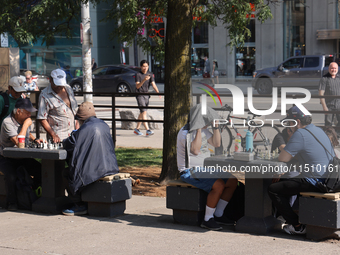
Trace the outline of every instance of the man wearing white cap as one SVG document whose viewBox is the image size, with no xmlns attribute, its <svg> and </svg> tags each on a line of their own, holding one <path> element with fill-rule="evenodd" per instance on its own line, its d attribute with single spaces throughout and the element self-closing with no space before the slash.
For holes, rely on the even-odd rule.
<svg viewBox="0 0 340 255">
<path fill-rule="evenodd" d="M 47 132 L 47 140 L 52 139 L 54 143 L 58 143 L 69 136 L 73 130 L 77 129 L 79 125 L 75 119 L 75 115 L 77 110 L 77 102 L 74 96 L 72 88 L 67 84 L 66 79 L 66 73 L 60 69 L 56 69 L 51 72 L 50 83 L 48 87 L 44 89 L 40 95 L 39 102 L 39 106 L 37 118 L 41 124 Z"/>
<path fill-rule="evenodd" d="M 7 92 L 1 94 L 0 99 L 0 128 L 4 119 L 13 111 L 16 101 L 19 99 L 23 92 L 27 92 L 24 86 L 24 81 L 18 76 L 13 76 L 9 81 L 8 89 Z"/>
</svg>

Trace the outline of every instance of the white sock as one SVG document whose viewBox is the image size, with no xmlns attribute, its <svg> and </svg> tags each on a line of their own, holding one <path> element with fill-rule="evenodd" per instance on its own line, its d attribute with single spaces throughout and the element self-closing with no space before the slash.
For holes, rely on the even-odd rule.
<svg viewBox="0 0 340 255">
<path fill-rule="evenodd" d="M 226 207 L 228 203 L 229 202 L 221 199 L 219 199 L 219 201 L 216 207 L 215 214 L 216 217 L 221 217 L 223 214 Z"/>
<path fill-rule="evenodd" d="M 214 214 L 215 208 L 211 208 L 207 206 L 206 205 L 205 214 L 204 220 L 206 221 L 210 221 L 209 220 L 211 217 L 212 219 Z"/>
</svg>

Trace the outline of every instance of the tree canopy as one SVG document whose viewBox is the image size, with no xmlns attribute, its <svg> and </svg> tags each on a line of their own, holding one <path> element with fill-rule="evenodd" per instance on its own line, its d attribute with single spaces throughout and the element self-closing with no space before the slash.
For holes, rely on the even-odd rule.
<svg viewBox="0 0 340 255">
<path fill-rule="evenodd" d="M 169 13 L 168 0 L 160 0 L 156 1 L 150 0 L 117 0 L 112 2 L 111 9 L 107 10 L 107 15 L 105 20 L 113 20 L 120 21 L 117 29 L 112 32 L 112 39 L 117 37 L 123 42 L 127 42 L 131 43 L 136 39 L 139 46 L 146 52 L 152 51 L 157 60 L 163 61 L 165 52 L 165 42 L 161 37 L 157 36 L 150 38 L 150 33 L 152 33 L 152 29 L 155 24 L 154 17 L 163 17 L 167 18 Z M 247 27 L 250 22 L 250 18 L 254 16 L 262 22 L 272 17 L 269 4 L 277 2 L 274 0 L 214 0 L 210 1 L 204 0 L 187 0 L 186 2 L 192 6 L 192 16 L 191 23 L 193 28 L 198 22 L 207 22 L 212 26 L 216 26 L 219 19 L 228 31 L 230 39 L 229 45 L 234 46 L 241 46 L 244 42 L 247 36 L 252 36 L 248 27 Z M 181 8 L 181 4 L 179 2 L 176 9 Z M 108 0 L 103 1 L 109 2 Z"/>
<path fill-rule="evenodd" d="M 38 41 L 38 39 L 42 39 L 42 43 L 46 43 L 47 46 L 54 40 L 54 36 L 61 35 L 68 37 L 72 37 L 73 27 L 70 25 L 77 20 L 80 20 L 80 10 L 81 2 L 88 2 L 88 0 L 65 0 L 61 1 L 51 0 L 1 0 L 0 27 L 0 33 L 8 32 L 19 45 L 32 44 Z"/>
</svg>

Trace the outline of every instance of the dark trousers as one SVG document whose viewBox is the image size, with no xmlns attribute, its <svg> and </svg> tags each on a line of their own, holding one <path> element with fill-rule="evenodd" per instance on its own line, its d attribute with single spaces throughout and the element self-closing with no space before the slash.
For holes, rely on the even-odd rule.
<svg viewBox="0 0 340 255">
<path fill-rule="evenodd" d="M 12 204 L 17 203 L 16 190 L 17 173 L 17 169 L 22 165 L 26 170 L 29 175 L 34 177 L 33 180 L 33 184 L 32 188 L 35 189 L 41 185 L 41 164 L 37 161 L 33 159 L 17 159 L 7 158 L 0 155 L 0 170 L 4 175 L 5 185 L 7 196 L 7 204 Z"/>
<path fill-rule="evenodd" d="M 339 127 L 335 130 L 338 135 L 339 138 L 340 136 L 340 114 L 329 114 L 325 115 L 325 126 L 332 126 L 332 123 L 334 123 L 336 117 L 337 123 L 336 127 Z M 340 109 L 330 108 L 329 107 L 329 111 L 337 111 Z"/>
<path fill-rule="evenodd" d="M 277 209 L 280 214 L 281 214 L 288 224 L 295 226 L 299 224 L 299 219 L 297 214 L 293 210 L 289 202 L 291 196 L 295 195 L 299 195 L 300 192 L 319 192 L 319 189 L 309 183 L 306 179 L 302 178 L 294 178 L 290 179 L 283 179 L 276 183 L 272 183 L 268 188 L 268 192 L 273 204 Z"/>
<path fill-rule="evenodd" d="M 69 180 L 71 180 L 71 176 L 70 174 L 69 167 L 67 168 L 65 168 L 63 172 L 63 177 L 65 178 L 66 182 L 66 189 L 68 194 L 68 198 L 75 204 L 79 205 L 82 204 L 81 196 L 81 192 L 78 190 L 74 195 L 71 191 L 69 184 Z"/>
</svg>

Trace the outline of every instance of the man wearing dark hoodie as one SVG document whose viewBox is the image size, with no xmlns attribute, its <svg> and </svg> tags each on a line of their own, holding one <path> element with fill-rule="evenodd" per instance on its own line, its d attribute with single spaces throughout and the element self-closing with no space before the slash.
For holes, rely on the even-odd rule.
<svg viewBox="0 0 340 255">
<path fill-rule="evenodd" d="M 67 189 L 70 198 L 74 204 L 72 208 L 64 210 L 63 214 L 72 216 L 75 215 L 82 215 L 87 213 L 87 207 L 85 203 L 81 201 L 81 190 L 87 185 L 105 176 L 115 174 L 119 172 L 115 153 L 115 149 L 111 135 L 109 126 L 103 121 L 96 118 L 96 116 L 93 104 L 89 102 L 83 102 L 79 107 L 76 116 L 80 123 L 81 127 L 77 130 L 72 132 L 70 137 L 69 137 L 63 141 L 64 149 L 68 151 L 69 167 L 65 171 L 64 177 L 67 179 L 68 183 Z"/>
</svg>

